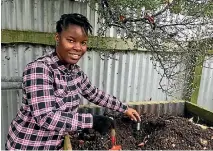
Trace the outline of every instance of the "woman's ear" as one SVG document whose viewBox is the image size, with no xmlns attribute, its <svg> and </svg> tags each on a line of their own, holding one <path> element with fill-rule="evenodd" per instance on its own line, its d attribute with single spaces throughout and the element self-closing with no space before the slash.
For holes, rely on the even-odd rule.
<svg viewBox="0 0 213 151">
<path fill-rule="evenodd" d="M 55 34 L 55 38 L 56 46 L 57 46 L 59 42 L 59 33 L 57 33 Z"/>
</svg>

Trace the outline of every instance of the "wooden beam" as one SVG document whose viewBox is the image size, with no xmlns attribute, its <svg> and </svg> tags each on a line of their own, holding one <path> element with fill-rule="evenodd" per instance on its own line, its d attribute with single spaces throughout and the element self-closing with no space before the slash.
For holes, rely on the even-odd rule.
<svg viewBox="0 0 213 151">
<path fill-rule="evenodd" d="M 55 33 L 38 32 L 34 31 L 27 31 L 9 30 L 3 29 L 2 31 L 1 29 L 2 35 L 2 42 L 3 44 L 16 43 L 24 43 L 37 44 L 54 46 L 55 44 L 54 35 Z M 134 43 L 129 40 L 125 41 L 119 38 L 103 37 L 94 36 L 90 36 L 89 38 L 89 42 L 88 47 L 91 48 L 98 49 L 117 50 L 128 50 L 126 49 L 132 50 L 136 50 L 134 47 Z"/>
<path fill-rule="evenodd" d="M 213 125 L 213 112 L 210 111 L 201 107 L 200 107 L 197 105 L 193 103 L 186 101 L 185 106 L 186 112 L 188 112 L 192 114 L 197 116 L 202 119 L 206 122 L 212 125 Z"/>
</svg>

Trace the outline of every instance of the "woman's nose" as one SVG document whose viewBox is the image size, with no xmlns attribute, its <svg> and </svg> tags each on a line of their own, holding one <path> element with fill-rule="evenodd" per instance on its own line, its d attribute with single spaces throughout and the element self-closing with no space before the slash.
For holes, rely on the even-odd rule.
<svg viewBox="0 0 213 151">
<path fill-rule="evenodd" d="M 74 49 L 80 51 L 81 51 L 82 47 L 81 49 L 81 44 L 78 42 L 76 42 L 74 46 Z"/>
</svg>

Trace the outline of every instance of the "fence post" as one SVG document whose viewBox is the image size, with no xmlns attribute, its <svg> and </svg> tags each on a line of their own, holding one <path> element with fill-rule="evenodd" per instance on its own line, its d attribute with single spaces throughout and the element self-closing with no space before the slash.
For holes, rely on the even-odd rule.
<svg viewBox="0 0 213 151">
<path fill-rule="evenodd" d="M 186 70 L 186 72 L 189 71 L 187 76 L 186 79 L 183 97 L 183 100 L 186 100 L 191 102 L 197 104 L 198 97 L 200 85 L 202 72 L 202 67 L 204 62 L 205 56 L 205 55 L 198 56 L 196 53 L 192 53 L 191 57 L 190 55 L 190 60 L 187 66 L 188 70 Z M 196 49 L 198 48 L 193 48 L 193 44 L 191 41 L 189 44 L 189 48 L 192 49 Z"/>
<path fill-rule="evenodd" d="M 202 73 L 203 64 L 205 59 L 205 58 L 204 54 L 203 56 L 198 56 L 196 63 L 197 61 L 198 63 L 196 67 L 195 66 L 194 77 L 192 85 L 192 92 L 190 102 L 195 103 L 193 104 L 197 104 L 199 92 L 201 79 Z"/>
</svg>

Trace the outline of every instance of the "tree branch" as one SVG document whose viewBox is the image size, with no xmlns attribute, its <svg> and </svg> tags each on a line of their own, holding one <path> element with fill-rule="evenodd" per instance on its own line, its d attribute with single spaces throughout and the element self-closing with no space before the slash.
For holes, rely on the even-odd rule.
<svg viewBox="0 0 213 151">
<path fill-rule="evenodd" d="M 148 20 L 145 18 L 140 18 L 134 19 L 130 17 L 125 19 L 124 18 L 123 23 L 130 22 L 137 22 L 142 21 L 146 23 L 150 23 L 146 21 Z M 174 4 L 174 0 L 173 2 L 166 5 L 163 9 L 156 13 L 157 14 L 155 14 L 151 16 L 156 17 L 160 15 L 166 11 L 168 8 L 169 10 L 169 6 L 170 7 Z"/>
</svg>

